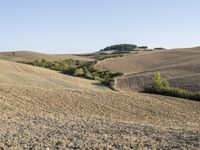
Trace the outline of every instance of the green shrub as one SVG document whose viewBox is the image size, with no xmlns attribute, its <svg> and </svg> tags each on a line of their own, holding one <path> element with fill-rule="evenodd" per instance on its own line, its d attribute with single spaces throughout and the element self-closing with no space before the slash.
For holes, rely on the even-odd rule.
<svg viewBox="0 0 200 150">
<path fill-rule="evenodd" d="M 104 84 L 108 86 L 110 85 L 109 83 L 113 81 L 114 78 L 122 75 L 122 73 L 112 73 L 109 71 L 99 71 L 99 70 L 95 68 L 95 63 L 96 65 L 97 61 L 89 61 L 89 62 L 77 60 L 68 59 L 68 60 L 55 61 L 53 62 L 47 61 L 43 59 L 43 60 L 40 61 L 36 60 L 32 62 L 28 62 L 27 64 L 47 68 L 54 70 L 59 71 L 65 74 L 76 76 L 83 77 L 88 79 L 97 80 Z"/>
<path fill-rule="evenodd" d="M 157 73 L 154 73 L 152 77 L 153 85 L 154 88 L 169 88 L 169 83 L 166 81 L 165 81 L 162 79 L 161 78 L 160 72 L 155 72 Z"/>
<path fill-rule="evenodd" d="M 81 68 L 77 68 L 76 70 L 75 68 L 74 75 L 75 76 L 82 76 L 84 74 L 84 70 Z"/>
<path fill-rule="evenodd" d="M 152 75 L 152 85 L 150 86 L 148 86 L 144 88 L 144 92 L 154 94 L 158 94 L 168 96 L 177 97 L 187 99 L 193 100 L 200 101 L 200 92 L 193 93 L 185 90 L 184 89 L 176 88 L 171 87 L 168 82 L 162 79 L 160 74 L 161 73 L 157 72 Z"/>
</svg>

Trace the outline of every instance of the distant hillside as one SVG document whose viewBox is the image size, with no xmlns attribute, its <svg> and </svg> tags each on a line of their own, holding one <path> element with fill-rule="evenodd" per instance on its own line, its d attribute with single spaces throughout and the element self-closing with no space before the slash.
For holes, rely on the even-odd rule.
<svg viewBox="0 0 200 150">
<path fill-rule="evenodd" d="M 121 52 L 126 51 L 131 51 L 137 48 L 137 46 L 132 44 L 121 44 L 117 45 L 114 45 L 107 47 L 100 51 L 123 51 Z"/>
<path fill-rule="evenodd" d="M 69 59 L 82 60 L 91 60 L 88 58 L 84 58 L 86 57 L 72 55 L 66 54 L 47 54 L 35 52 L 27 51 L 12 51 L 8 52 L 0 52 L 0 59 L 11 61 L 18 62 L 22 61 L 24 62 L 28 62 L 36 60 L 40 60 L 44 59 L 49 61 L 53 61 Z"/>
<path fill-rule="evenodd" d="M 96 67 L 100 69 L 107 69 L 111 71 L 118 72 L 122 72 L 127 74 L 117 79 L 117 88 L 124 90 L 140 90 L 144 88 L 144 86 L 149 85 L 150 75 L 156 71 L 161 72 L 161 75 L 168 80 L 173 87 L 178 87 L 186 89 L 190 91 L 194 91 L 195 92 L 200 90 L 200 76 L 199 72 L 200 68 L 200 48 L 197 47 L 195 48 L 173 49 L 164 51 L 153 51 L 148 53 L 140 54 L 131 54 L 124 57 L 119 57 L 112 59 L 108 59 L 100 62 Z"/>
</svg>

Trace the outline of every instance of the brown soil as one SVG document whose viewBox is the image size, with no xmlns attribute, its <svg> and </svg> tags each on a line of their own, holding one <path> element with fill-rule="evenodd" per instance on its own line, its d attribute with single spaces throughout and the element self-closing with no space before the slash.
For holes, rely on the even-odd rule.
<svg viewBox="0 0 200 150">
<path fill-rule="evenodd" d="M 44 59 L 50 61 L 56 61 L 68 59 L 83 60 L 93 60 L 85 57 L 81 57 L 73 55 L 65 54 L 47 54 L 35 52 L 27 51 L 16 51 L 14 55 L 12 51 L 9 52 L 0 52 L 0 59 L 11 61 L 18 62 L 31 62 L 35 60 L 40 60 Z"/>
<path fill-rule="evenodd" d="M 124 90 L 141 90 L 145 86 L 149 84 L 151 74 L 157 71 L 161 72 L 161 75 L 168 80 L 173 87 L 178 87 L 186 89 L 190 91 L 200 91 L 200 77 L 199 73 L 200 67 L 200 48 L 196 47 L 197 48 L 177 49 L 161 51 L 154 51 L 142 54 L 125 56 L 120 58 L 108 59 L 101 62 L 97 65 L 97 68 L 104 69 L 108 69 L 115 72 L 122 72 L 126 74 L 124 76 L 117 79 L 117 88 Z"/>
<path fill-rule="evenodd" d="M 173 149 L 200 149 L 200 134 L 199 130 L 200 124 L 200 103 L 181 99 L 131 92 L 115 92 L 94 81 L 62 75 L 57 72 L 41 68 L 0 60 L 0 149 L 94 149 Z"/>
</svg>

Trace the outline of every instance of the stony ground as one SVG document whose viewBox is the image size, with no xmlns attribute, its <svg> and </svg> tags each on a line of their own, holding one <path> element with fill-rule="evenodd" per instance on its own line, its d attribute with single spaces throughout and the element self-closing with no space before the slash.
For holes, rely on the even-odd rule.
<svg viewBox="0 0 200 150">
<path fill-rule="evenodd" d="M 29 87 L 9 85 L 0 85 L 0 91 L 1 95 L 0 100 L 1 115 L 0 120 L 0 149 L 4 150 L 23 149 L 99 149 L 175 149 L 200 149 L 199 112 L 199 104 L 195 102 L 190 102 L 182 100 L 173 102 L 166 98 L 165 104 L 156 96 L 146 95 L 142 96 L 136 93 L 132 95 L 130 94 L 101 91 L 89 91 L 70 89 L 61 90 L 53 89 L 44 89 L 33 87 Z M 178 105 L 182 104 L 178 110 L 174 105 Z M 148 105 L 142 107 L 146 102 Z M 155 102 L 156 100 L 158 105 L 156 107 Z M 143 97 L 147 100 L 142 100 Z M 141 102 L 137 103 L 138 99 Z M 187 119 L 183 120 L 185 116 Z"/>
<path fill-rule="evenodd" d="M 136 149 L 140 150 L 161 149 L 175 149 L 196 150 L 200 149 L 200 103 L 192 101 L 169 97 L 159 96 L 133 92 L 129 92 L 113 91 L 102 86 L 96 82 L 62 75 L 50 70 L 3 61 L 0 61 L 0 149 L 5 150 L 22 150 L 27 149 L 38 150 L 42 149 L 50 150 L 59 149 L 63 150 L 68 149 Z"/>
<path fill-rule="evenodd" d="M 0 149 L 45 149 L 178 149 L 194 150 L 200 148 L 200 132 L 189 131 L 167 128 L 165 129 L 157 127 L 157 128 L 151 126 L 134 124 L 122 122 L 93 118 L 76 117 L 74 118 L 71 116 L 70 118 L 62 117 L 65 120 L 61 120 L 50 118 L 42 118 L 33 116 L 18 114 L 14 117 L 6 118 L 0 120 Z"/>
</svg>

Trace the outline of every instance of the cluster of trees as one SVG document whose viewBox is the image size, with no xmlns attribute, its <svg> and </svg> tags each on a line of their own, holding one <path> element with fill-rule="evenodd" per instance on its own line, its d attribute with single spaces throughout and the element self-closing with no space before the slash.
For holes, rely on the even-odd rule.
<svg viewBox="0 0 200 150">
<path fill-rule="evenodd" d="M 121 51 L 132 51 L 137 48 L 137 45 L 129 44 L 118 44 L 120 45 L 115 45 L 104 48 L 102 51 L 108 51 L 112 50 Z"/>
<path fill-rule="evenodd" d="M 148 46 L 140 46 L 137 48 L 142 49 L 148 49 Z"/>
<path fill-rule="evenodd" d="M 158 48 L 154 48 L 154 50 L 167 50 L 165 48 L 161 47 L 156 47 Z"/>
<path fill-rule="evenodd" d="M 67 60 L 55 61 L 53 62 L 47 61 L 44 59 L 43 59 L 40 61 L 36 60 L 32 62 L 30 62 L 26 63 L 34 66 L 37 66 L 47 68 L 49 68 L 53 70 L 60 71 L 70 70 L 77 67 L 85 64 L 87 62 L 82 61 L 69 59 Z"/>
<path fill-rule="evenodd" d="M 96 65 L 97 61 L 89 61 L 71 60 L 73 59 L 64 60 L 51 62 L 43 59 L 40 61 L 36 60 L 32 62 L 30 62 L 26 63 L 35 66 L 37 66 L 47 68 L 54 70 L 59 71 L 65 74 L 76 76 L 83 77 L 88 79 L 97 80 L 111 87 L 112 83 L 114 80 L 114 78 L 120 76 L 124 74 L 122 73 L 113 73 L 107 70 L 106 71 L 102 71 L 95 68 L 95 63 Z"/>
<path fill-rule="evenodd" d="M 187 99 L 193 100 L 200 101 L 200 92 L 196 92 L 194 93 L 184 90 L 185 89 L 175 88 L 171 87 L 169 83 L 161 78 L 161 76 L 159 72 L 157 72 L 152 75 L 152 85 L 148 87 L 146 87 L 144 88 L 144 92 L 148 93 L 157 94 L 168 96 L 177 97 Z"/>
</svg>

